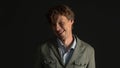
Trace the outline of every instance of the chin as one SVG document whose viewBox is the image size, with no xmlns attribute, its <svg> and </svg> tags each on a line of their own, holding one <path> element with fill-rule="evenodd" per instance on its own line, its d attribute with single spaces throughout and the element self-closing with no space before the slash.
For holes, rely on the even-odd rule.
<svg viewBox="0 0 120 68">
<path fill-rule="evenodd" d="M 65 36 L 60 36 L 60 39 L 64 40 L 65 38 Z"/>
<path fill-rule="evenodd" d="M 65 37 L 62 35 L 57 35 L 58 38 L 63 39 Z"/>
<path fill-rule="evenodd" d="M 65 33 L 61 33 L 63 34 L 58 35 L 60 34 L 56 34 L 58 38 L 59 37 L 60 39 L 64 39 L 65 37 Z"/>
</svg>

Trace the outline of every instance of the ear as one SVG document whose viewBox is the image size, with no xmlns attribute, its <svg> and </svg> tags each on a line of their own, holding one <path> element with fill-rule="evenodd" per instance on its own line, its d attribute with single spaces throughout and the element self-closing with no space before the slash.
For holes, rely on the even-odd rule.
<svg viewBox="0 0 120 68">
<path fill-rule="evenodd" d="M 74 22 L 75 21 L 71 19 L 70 21 L 73 25 Z"/>
</svg>

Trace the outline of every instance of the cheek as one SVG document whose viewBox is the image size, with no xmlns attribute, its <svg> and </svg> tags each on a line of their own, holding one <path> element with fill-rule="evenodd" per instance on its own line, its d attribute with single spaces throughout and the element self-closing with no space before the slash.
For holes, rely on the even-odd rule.
<svg viewBox="0 0 120 68">
<path fill-rule="evenodd" d="M 71 25 L 69 23 L 67 26 L 66 24 L 66 29 L 69 30 L 71 29 Z"/>
<path fill-rule="evenodd" d="M 67 31 L 71 29 L 71 24 L 65 24 L 61 26 L 61 28 Z"/>
<path fill-rule="evenodd" d="M 64 30 L 67 30 L 67 27 L 66 26 L 62 26 L 63 31 Z"/>
</svg>

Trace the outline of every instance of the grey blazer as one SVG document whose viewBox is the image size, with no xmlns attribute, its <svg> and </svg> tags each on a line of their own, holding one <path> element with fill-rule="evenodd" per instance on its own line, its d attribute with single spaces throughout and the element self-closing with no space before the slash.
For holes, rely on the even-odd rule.
<svg viewBox="0 0 120 68">
<path fill-rule="evenodd" d="M 36 56 L 35 58 L 36 60 L 34 64 L 34 68 L 95 68 L 95 59 L 94 48 L 88 44 L 81 40 L 76 36 L 75 36 L 77 40 L 76 48 L 75 49 L 71 58 L 67 64 L 65 65 L 63 64 L 62 59 L 60 56 L 58 49 L 57 42 L 53 40 L 51 40 L 47 42 L 46 42 L 38 47 Z"/>
</svg>

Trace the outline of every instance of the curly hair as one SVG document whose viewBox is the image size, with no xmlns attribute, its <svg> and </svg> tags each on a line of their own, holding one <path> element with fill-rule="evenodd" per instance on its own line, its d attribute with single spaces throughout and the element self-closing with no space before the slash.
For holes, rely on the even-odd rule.
<svg viewBox="0 0 120 68">
<path fill-rule="evenodd" d="M 53 18 L 54 20 L 54 16 L 57 15 L 61 15 L 65 16 L 68 20 L 74 20 L 74 12 L 70 9 L 71 8 L 66 5 L 57 5 L 57 6 L 50 8 L 47 14 L 47 17 L 50 23 Z"/>
</svg>

